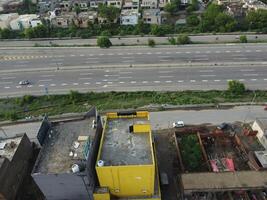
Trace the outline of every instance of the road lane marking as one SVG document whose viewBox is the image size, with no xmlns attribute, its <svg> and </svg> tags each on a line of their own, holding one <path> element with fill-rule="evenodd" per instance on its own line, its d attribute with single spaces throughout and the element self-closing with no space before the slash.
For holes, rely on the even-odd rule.
<svg viewBox="0 0 267 200">
<path fill-rule="evenodd" d="M 94 84 L 100 85 L 101 83 L 102 82 L 97 82 Z"/>
<path fill-rule="evenodd" d="M 163 59 L 158 61 L 163 62 L 167 62 L 171 60 Z"/>
<path fill-rule="evenodd" d="M 134 57 L 122 57 L 122 59 L 134 59 Z"/>
<path fill-rule="evenodd" d="M 214 72 L 214 70 L 199 70 L 199 72 Z"/>
<path fill-rule="evenodd" d="M 95 64 L 100 62 L 98 61 L 87 61 L 84 63 L 89 64 Z"/>
<path fill-rule="evenodd" d="M 8 89 L 11 87 L 7 86 L 3 88 Z"/>
<path fill-rule="evenodd" d="M 208 82 L 208 80 L 202 80 L 202 82 Z"/>
<path fill-rule="evenodd" d="M 146 83 L 145 84 L 149 82 L 147 81 L 142 81 L 142 83 Z"/>
<path fill-rule="evenodd" d="M 123 84 L 126 83 L 122 81 L 118 83 Z"/>
<path fill-rule="evenodd" d="M 83 77 L 79 78 L 79 80 L 88 80 L 93 78 L 90 77 Z"/>
<path fill-rule="evenodd" d="M 16 88 L 22 88 L 22 86 L 16 86 Z"/>
<path fill-rule="evenodd" d="M 264 79 L 264 81 L 267 81 L 267 79 Z"/>
<path fill-rule="evenodd" d="M 174 76 L 159 76 L 159 78 L 172 78 Z"/>
<path fill-rule="evenodd" d="M 177 82 L 181 83 L 185 81 L 183 80 L 178 80 Z"/>
<path fill-rule="evenodd" d="M 154 81 L 154 83 L 160 83 L 160 81 Z"/>
<path fill-rule="evenodd" d="M 114 82 L 109 82 L 111 81 L 107 82 L 107 84 L 112 84 Z"/>
<path fill-rule="evenodd" d="M 28 89 L 29 88 L 33 87 L 33 85 L 27 85 Z"/>
<path fill-rule="evenodd" d="M 251 52 L 251 50 L 247 50 L 244 52 Z"/>
<path fill-rule="evenodd" d="M 240 83 L 241 82 L 245 81 L 245 79 L 239 79 Z"/>
<path fill-rule="evenodd" d="M 168 83 L 172 83 L 172 81 L 170 80 L 164 82 Z"/>
<path fill-rule="evenodd" d="M 39 84 L 39 87 L 43 87 L 45 86 L 41 84 L 40 86 Z"/>
<path fill-rule="evenodd" d="M 238 60 L 248 60 L 248 58 L 243 57 L 239 58 L 241 57 L 237 58 L 233 58 L 233 59 Z"/>
<path fill-rule="evenodd" d="M 262 50 L 256 50 L 256 52 L 262 52 Z"/>
<path fill-rule="evenodd" d="M 170 58 L 170 56 L 158 56 L 158 58 Z"/>
<path fill-rule="evenodd" d="M 129 71 L 124 71 L 126 72 L 118 72 L 121 74 L 131 74 L 133 72 Z"/>
<path fill-rule="evenodd" d="M 252 81 L 257 81 L 257 79 L 249 79 Z"/>
<path fill-rule="evenodd" d="M 92 75 L 92 73 L 80 73 L 81 76 L 90 75 Z"/>
<path fill-rule="evenodd" d="M 14 82 L 0 82 L 0 84 L 12 84 Z"/>
<path fill-rule="evenodd" d="M 137 82 L 136 81 L 132 81 L 129 83 L 133 84 Z"/>
<path fill-rule="evenodd" d="M 42 80 L 37 81 L 39 82 L 48 82 L 53 80 L 51 79 L 44 79 Z"/>
<path fill-rule="evenodd" d="M 52 77 L 56 75 L 51 74 L 49 75 L 42 75 L 40 76 L 44 78 L 47 77 Z"/>
<path fill-rule="evenodd" d="M 55 84 L 50 84 L 51 87 L 55 87 L 57 85 Z"/>
<path fill-rule="evenodd" d="M 129 76 L 127 77 L 119 77 L 119 79 L 131 79 L 133 78 Z"/>
<path fill-rule="evenodd" d="M 90 82 L 84 82 L 86 83 L 82 83 L 85 85 L 90 85 Z"/>
<path fill-rule="evenodd" d="M 243 76 L 258 76 L 260 74 L 243 74 Z"/>
<path fill-rule="evenodd" d="M 67 86 L 69 84 L 65 83 L 62 83 L 61 86 Z"/>
<path fill-rule="evenodd" d="M 196 82 L 196 80 L 190 80 L 190 82 Z"/>
<path fill-rule="evenodd" d="M 203 77 L 215 77 L 217 75 L 209 74 L 204 74 L 199 76 Z"/>
<path fill-rule="evenodd" d="M 251 72 L 256 70 L 253 69 L 242 69 L 239 71 L 244 72 Z"/>
<path fill-rule="evenodd" d="M 17 77 L 2 77 L 1 79 L 3 80 L 14 79 Z"/>
<path fill-rule="evenodd" d="M 220 82 L 222 80 L 214 80 L 214 82 Z"/>
<path fill-rule="evenodd" d="M 172 73 L 174 71 L 158 71 L 158 73 L 164 73 L 162 74 L 167 73 Z"/>
<path fill-rule="evenodd" d="M 80 84 L 78 83 L 73 83 L 73 85 L 77 86 L 78 85 Z"/>
</svg>

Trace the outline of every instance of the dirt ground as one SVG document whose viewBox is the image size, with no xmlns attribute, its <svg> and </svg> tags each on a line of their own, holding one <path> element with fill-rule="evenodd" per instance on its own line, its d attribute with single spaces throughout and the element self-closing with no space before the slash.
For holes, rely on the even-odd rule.
<svg viewBox="0 0 267 200">
<path fill-rule="evenodd" d="M 179 173 L 178 164 L 178 160 L 176 152 L 174 140 L 173 135 L 173 133 L 170 128 L 165 130 L 155 131 L 153 132 L 156 148 L 156 152 L 159 170 L 159 173 L 166 173 L 168 177 L 169 184 L 162 186 L 161 184 L 161 189 L 162 199 L 165 200 L 175 200 L 180 199 L 180 193 L 178 189 L 178 178 L 177 174 Z"/>
</svg>

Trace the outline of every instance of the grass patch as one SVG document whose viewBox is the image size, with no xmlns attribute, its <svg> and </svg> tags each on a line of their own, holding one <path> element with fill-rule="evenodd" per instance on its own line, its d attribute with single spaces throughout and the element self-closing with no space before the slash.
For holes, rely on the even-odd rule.
<svg viewBox="0 0 267 200">
<path fill-rule="evenodd" d="M 75 112 L 86 112 L 92 105 L 97 106 L 98 110 L 137 108 L 151 104 L 167 104 L 178 105 L 199 104 L 235 102 L 249 102 L 254 98 L 254 93 L 250 91 L 247 91 L 243 94 L 235 95 L 227 91 L 214 91 L 187 91 L 165 92 L 148 91 L 130 92 L 105 92 L 97 93 L 93 92 L 83 93 L 79 93 L 75 91 L 71 91 L 69 94 L 61 95 L 39 96 L 27 96 L 16 98 L 0 99 L 0 120 L 13 120 L 27 117 L 28 116 L 38 116 L 46 114 L 52 115 Z M 267 91 L 256 91 L 256 98 L 253 102 L 267 102 Z"/>
</svg>

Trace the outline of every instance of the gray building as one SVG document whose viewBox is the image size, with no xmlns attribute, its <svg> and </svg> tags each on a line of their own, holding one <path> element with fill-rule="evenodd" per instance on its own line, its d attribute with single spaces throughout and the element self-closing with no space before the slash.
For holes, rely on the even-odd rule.
<svg viewBox="0 0 267 200">
<path fill-rule="evenodd" d="M 32 144 L 26 134 L 22 135 L 3 139 L 0 140 L 0 200 L 11 200 L 15 199 L 25 177 L 31 173 L 28 173 L 30 162 L 31 157 L 32 159 L 33 151 Z"/>
<path fill-rule="evenodd" d="M 103 129 L 101 119 L 94 107 L 87 114 L 81 117 L 67 120 L 47 122 L 46 124 L 49 128 L 43 129 L 47 131 L 39 131 L 38 136 L 37 136 L 42 147 L 34 167 L 32 174 L 32 176 L 38 186 L 48 200 L 70 200 L 93 199 L 93 191 L 97 182 L 97 178 L 95 168 L 96 157 Z"/>
</svg>

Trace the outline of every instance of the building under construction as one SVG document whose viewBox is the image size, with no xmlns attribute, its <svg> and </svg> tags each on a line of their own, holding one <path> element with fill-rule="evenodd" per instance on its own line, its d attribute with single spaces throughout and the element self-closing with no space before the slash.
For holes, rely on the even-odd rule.
<svg viewBox="0 0 267 200">
<path fill-rule="evenodd" d="M 99 183 L 99 187 L 95 189 L 94 196 L 95 200 L 124 199 L 128 198 L 135 199 L 161 199 L 157 167 L 155 156 L 154 146 L 151 133 L 151 127 L 149 121 L 149 113 L 144 111 L 140 112 L 130 112 L 107 113 L 104 124 L 103 131 L 96 164 L 96 170 Z"/>
</svg>

